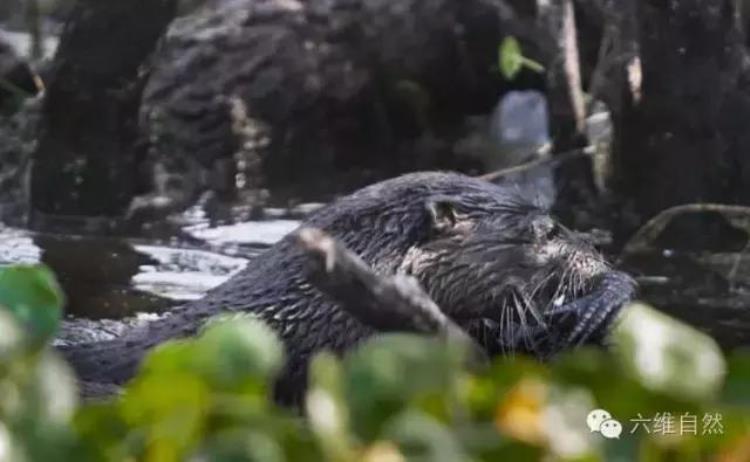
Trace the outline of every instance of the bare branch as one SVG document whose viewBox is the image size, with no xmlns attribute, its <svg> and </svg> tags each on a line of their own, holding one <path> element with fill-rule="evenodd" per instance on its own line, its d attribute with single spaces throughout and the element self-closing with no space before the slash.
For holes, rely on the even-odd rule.
<svg viewBox="0 0 750 462">
<path fill-rule="evenodd" d="M 416 279 L 407 275 L 382 276 L 375 273 L 357 256 L 336 240 L 322 231 L 314 228 L 306 228 L 299 231 L 297 235 L 298 244 L 309 256 L 308 277 L 317 288 L 338 301 L 347 312 L 365 324 L 381 331 L 411 331 L 428 334 L 434 334 L 457 340 L 471 346 L 475 353 L 485 357 L 483 349 L 459 326 L 443 313 L 440 309 L 422 289 Z"/>
</svg>

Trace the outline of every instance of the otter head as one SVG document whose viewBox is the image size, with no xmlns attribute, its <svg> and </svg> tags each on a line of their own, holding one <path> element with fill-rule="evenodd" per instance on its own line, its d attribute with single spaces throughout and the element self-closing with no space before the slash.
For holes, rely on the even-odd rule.
<svg viewBox="0 0 750 462">
<path fill-rule="evenodd" d="M 572 343 L 580 343 L 598 336 L 622 303 L 623 296 L 630 296 L 627 282 L 619 288 L 603 287 L 604 276 L 612 272 L 600 254 L 578 234 L 567 229 L 554 220 L 546 211 L 522 197 L 515 197 L 503 188 L 490 185 L 478 194 L 428 197 L 425 203 L 426 238 L 408 250 L 399 270 L 414 276 L 443 311 L 467 328 L 491 353 L 526 352 L 541 357 L 547 357 Z"/>
<path fill-rule="evenodd" d="M 403 273 L 413 276 L 441 310 L 466 328 L 490 353 L 520 351 L 546 357 L 572 344 L 601 340 L 616 313 L 633 294 L 633 282 L 627 275 L 611 270 L 597 251 L 580 235 L 563 227 L 525 190 L 514 185 L 496 185 L 480 179 L 452 173 L 425 172 L 406 175 L 369 186 L 341 199 L 307 221 L 306 226 L 319 228 L 335 237 L 380 274 Z"/>
</svg>

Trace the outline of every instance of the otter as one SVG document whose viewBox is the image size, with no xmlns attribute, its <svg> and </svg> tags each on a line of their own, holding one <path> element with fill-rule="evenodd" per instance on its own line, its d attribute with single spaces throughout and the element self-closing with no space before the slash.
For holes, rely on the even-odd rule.
<svg viewBox="0 0 750 462">
<path fill-rule="evenodd" d="M 408 174 L 366 187 L 323 207 L 301 225 L 320 229 L 338 240 L 380 275 L 406 274 L 414 277 L 442 311 L 468 332 L 490 354 L 524 352 L 545 359 L 569 347 L 587 342 L 601 342 L 621 307 L 633 294 L 634 286 L 628 275 L 612 270 L 602 256 L 579 235 L 556 222 L 545 209 L 513 186 L 502 186 L 456 173 L 426 172 Z M 61 348 L 83 381 L 105 384 L 122 384 L 133 376 L 142 357 L 151 348 L 169 339 L 194 335 L 208 318 L 223 312 L 252 312 L 272 327 L 284 341 L 288 362 L 276 385 L 276 398 L 282 402 L 294 402 L 305 388 L 307 364 L 313 354 L 324 349 L 342 354 L 378 331 L 354 318 L 310 282 L 305 275 L 305 256 L 291 233 L 252 261 L 243 271 L 197 300 L 175 310 L 171 315 L 110 341 Z"/>
</svg>

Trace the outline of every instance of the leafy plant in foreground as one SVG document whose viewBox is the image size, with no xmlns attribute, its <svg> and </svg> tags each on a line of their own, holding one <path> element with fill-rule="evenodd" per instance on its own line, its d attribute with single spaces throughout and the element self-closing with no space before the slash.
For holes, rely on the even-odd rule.
<svg viewBox="0 0 750 462">
<path fill-rule="evenodd" d="M 614 334 L 614 348 L 609 352 L 582 348 L 546 365 L 520 357 L 499 359 L 483 368 L 470 367 L 463 347 L 434 339 L 400 334 L 383 335 L 373 339 L 343 359 L 324 353 L 317 356 L 311 365 L 310 388 L 301 414 L 277 407 L 270 399 L 273 379 L 283 364 L 283 348 L 275 334 L 250 316 L 227 318 L 210 323 L 197 338 L 168 342 L 150 353 L 137 376 L 119 396 L 107 401 L 77 404 L 72 373 L 48 345 L 61 314 L 62 296 L 49 272 L 45 268 L 25 267 L 0 270 L 0 420 L 0 461 L 298 461 L 374 461 L 615 460 L 714 460 L 741 461 L 750 444 L 750 356 L 739 352 L 725 359 L 711 339 L 674 320 L 638 304 L 631 306 Z M 703 417 L 721 415 L 721 429 L 711 434 L 657 431 L 653 421 L 649 432 L 633 424 L 659 415 L 675 417 L 696 416 L 699 428 L 706 427 Z M 587 415 L 594 409 L 605 409 L 622 424 L 622 434 L 609 439 L 587 427 Z"/>
</svg>

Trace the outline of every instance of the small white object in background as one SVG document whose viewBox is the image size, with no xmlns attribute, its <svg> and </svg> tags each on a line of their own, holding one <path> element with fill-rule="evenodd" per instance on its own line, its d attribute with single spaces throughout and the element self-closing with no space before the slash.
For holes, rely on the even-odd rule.
<svg viewBox="0 0 750 462">
<path fill-rule="evenodd" d="M 512 91 L 503 95 L 497 103 L 491 114 L 467 117 L 465 121 L 468 134 L 456 142 L 453 149 L 456 155 L 477 159 L 483 163 L 485 171 L 489 172 L 519 166 L 528 162 L 546 157 L 551 150 L 551 140 L 549 128 L 549 112 L 546 97 L 541 92 L 530 90 L 526 91 Z"/>
<path fill-rule="evenodd" d="M 548 153 L 551 146 L 548 103 L 545 95 L 538 91 L 532 90 L 525 91 L 511 91 L 503 96 L 496 107 L 490 119 L 489 134 L 491 140 L 497 145 L 497 152 L 490 161 L 488 167 L 495 169 L 516 166 L 536 159 Z"/>
</svg>

